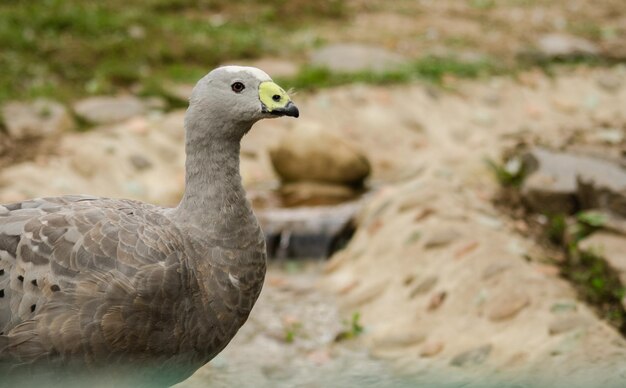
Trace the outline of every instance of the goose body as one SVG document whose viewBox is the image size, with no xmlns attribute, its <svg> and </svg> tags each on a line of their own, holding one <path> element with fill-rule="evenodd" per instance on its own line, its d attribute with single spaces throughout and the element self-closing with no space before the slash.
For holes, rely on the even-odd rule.
<svg viewBox="0 0 626 388">
<path fill-rule="evenodd" d="M 168 386 L 182 381 L 224 349 L 246 320 L 261 290 L 264 278 L 266 257 L 264 238 L 242 187 L 239 172 L 239 142 L 255 122 L 263 118 L 285 115 L 298 117 L 297 110 L 286 94 L 262 71 L 252 68 L 229 66 L 216 69 L 203 78 L 195 87 L 185 119 L 187 160 L 185 193 L 178 207 L 166 208 L 131 200 L 76 196 L 36 199 L 0 206 L 0 386 L 16 386 L 24 382 L 84 386 Z"/>
</svg>

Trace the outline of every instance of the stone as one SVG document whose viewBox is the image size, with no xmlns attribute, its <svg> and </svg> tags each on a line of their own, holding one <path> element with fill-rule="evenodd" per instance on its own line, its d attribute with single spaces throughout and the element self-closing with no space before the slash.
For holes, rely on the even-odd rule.
<svg viewBox="0 0 626 388">
<path fill-rule="evenodd" d="M 325 258 L 335 250 L 343 240 L 351 235 L 350 223 L 363 204 L 359 201 L 355 201 L 333 206 L 325 206 L 286 208 L 269 208 L 256 211 L 258 219 L 266 238 L 268 255 L 272 257 L 293 258 Z"/>
<path fill-rule="evenodd" d="M 551 321 L 548 327 L 548 331 L 550 335 L 558 335 L 578 328 L 583 327 L 589 324 L 589 320 L 579 315 L 574 315 L 570 314 L 568 315 L 560 316 Z"/>
<path fill-rule="evenodd" d="M 31 103 L 19 102 L 8 102 L 2 106 L 2 117 L 4 121 L 4 125 L 10 137 L 17 139 L 34 138 L 40 138 L 58 134 L 64 131 L 68 131 L 74 127 L 74 123 L 66 108 L 61 104 L 53 101 L 42 99 L 38 99 Z"/>
<path fill-rule="evenodd" d="M 285 206 L 305 206 L 332 205 L 351 200 L 357 196 L 358 192 L 348 186 L 343 185 L 314 182 L 294 182 L 285 184 L 280 187 L 280 191 L 281 197 Z"/>
<path fill-rule="evenodd" d="M 107 124 L 120 122 L 145 113 L 146 107 L 142 100 L 136 97 L 127 95 L 121 96 L 102 96 L 90 97 L 79 101 L 74 104 L 73 108 L 76 115 L 83 120 L 91 124 Z"/>
<path fill-rule="evenodd" d="M 529 151 L 524 157 L 524 163 L 530 173 L 522 185 L 521 191 L 523 199 L 527 206 L 537 212 L 547 214 L 557 214 L 562 213 L 571 214 L 581 209 L 592 208 L 608 210 L 620 215 L 626 215 L 626 171 L 617 164 L 606 160 L 563 152 L 557 152 L 538 147 Z"/>
<path fill-rule="evenodd" d="M 483 270 L 481 276 L 482 280 L 487 280 L 508 270 L 512 267 L 509 263 L 491 263 Z"/>
<path fill-rule="evenodd" d="M 493 348 L 491 344 L 487 344 L 467 351 L 459 354 L 451 360 L 450 365 L 459 367 L 472 366 L 477 366 L 483 364 L 489 356 Z"/>
<path fill-rule="evenodd" d="M 360 186 L 371 171 L 370 163 L 365 155 L 342 138 L 330 132 L 314 126 L 303 126 L 287 133 L 276 147 L 270 150 L 271 163 L 283 182 L 311 181 L 356 186 Z"/>
<path fill-rule="evenodd" d="M 438 341 L 427 341 L 422 347 L 420 351 L 420 356 L 423 357 L 431 357 L 435 356 L 440 353 L 443 349 L 444 348 L 444 344 L 442 342 Z"/>
<path fill-rule="evenodd" d="M 527 295 L 519 291 L 509 291 L 500 293 L 496 297 L 489 301 L 486 309 L 488 318 L 492 321 L 501 321 L 514 318 L 520 311 L 530 304 L 530 300 Z"/>
<path fill-rule="evenodd" d="M 598 76 L 596 80 L 598 85 L 603 89 L 609 92 L 617 92 L 622 86 L 624 82 L 624 77 L 613 73 L 603 73 Z"/>
<path fill-rule="evenodd" d="M 438 248 L 446 246 L 458 239 L 460 235 L 456 230 L 452 229 L 440 229 L 432 232 L 426 239 L 424 245 L 425 248 L 428 249 Z"/>
<path fill-rule="evenodd" d="M 138 154 L 134 154 L 129 157 L 129 160 L 133 166 L 136 170 L 141 171 L 146 170 L 152 167 L 152 163 L 145 157 L 142 155 Z"/>
<path fill-rule="evenodd" d="M 597 56 L 600 50 L 597 45 L 590 41 L 582 38 L 566 34 L 558 33 L 552 33 L 541 36 L 537 43 L 537 47 L 541 54 L 550 58 L 568 58 L 586 56 Z"/>
<path fill-rule="evenodd" d="M 394 328 L 393 331 L 382 333 L 374 336 L 373 341 L 373 345 L 377 348 L 398 348 L 412 346 L 424 342 L 426 336 L 423 332 L 415 330 L 409 330 L 408 328 L 402 329 Z"/>
<path fill-rule="evenodd" d="M 624 133 L 621 129 L 615 128 L 606 128 L 595 131 L 593 138 L 603 143 L 611 145 L 615 145 L 623 143 L 625 137 Z"/>
<path fill-rule="evenodd" d="M 427 311 L 432 311 L 436 310 L 442 305 L 445 300 L 447 296 L 447 292 L 443 291 L 442 291 L 435 293 L 430 299 L 427 307 Z"/>
<path fill-rule="evenodd" d="M 437 284 L 438 280 L 438 276 L 428 276 L 420 282 L 419 283 L 410 293 L 410 297 L 413 298 L 419 295 L 425 294 L 426 293 L 433 289 L 433 287 Z"/>
<path fill-rule="evenodd" d="M 363 284 L 357 288 L 346 296 L 342 304 L 342 307 L 347 309 L 354 308 L 367 304 L 381 296 L 388 287 L 388 282 L 385 280 L 381 280 L 373 283 Z"/>
<path fill-rule="evenodd" d="M 316 50 L 310 55 L 310 65 L 316 67 L 323 67 L 335 72 L 354 72 L 371 71 L 380 72 L 389 71 L 397 68 L 406 61 L 401 55 L 379 47 L 360 44 L 348 44 L 344 43 L 329 45 Z"/>
<path fill-rule="evenodd" d="M 607 263 L 617 274 L 622 284 L 626 286 L 626 237 L 621 235 L 609 233 L 609 232 L 600 231 L 593 234 L 579 243 L 579 249 L 586 251 L 591 251 L 602 257 Z"/>
</svg>

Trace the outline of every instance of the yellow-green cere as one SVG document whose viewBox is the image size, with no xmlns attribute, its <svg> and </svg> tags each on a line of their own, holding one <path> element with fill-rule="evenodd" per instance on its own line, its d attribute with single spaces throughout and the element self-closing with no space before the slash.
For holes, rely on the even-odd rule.
<svg viewBox="0 0 626 388">
<path fill-rule="evenodd" d="M 259 86 L 259 96 L 260 100 L 265 106 L 268 112 L 271 112 L 276 109 L 284 108 L 291 100 L 287 94 L 280 86 L 275 83 L 271 81 L 264 81 Z"/>
</svg>

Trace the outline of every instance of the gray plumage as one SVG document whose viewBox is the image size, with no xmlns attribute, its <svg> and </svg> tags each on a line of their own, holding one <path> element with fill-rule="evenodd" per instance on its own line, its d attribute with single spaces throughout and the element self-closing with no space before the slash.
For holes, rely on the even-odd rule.
<svg viewBox="0 0 626 388">
<path fill-rule="evenodd" d="M 286 94 L 258 69 L 231 66 L 216 69 L 203 78 L 195 87 L 185 119 L 186 137 L 186 190 L 177 208 L 165 208 L 130 200 L 77 196 L 37 199 L 0 206 L 0 386 L 17 386 L 25 382 L 83 386 L 90 385 L 167 386 L 183 380 L 221 351 L 245 322 L 260 292 L 264 280 L 266 256 L 264 238 L 245 195 L 239 173 L 239 142 L 254 123 L 263 118 L 285 115 L 297 117 L 298 113 Z M 267 90 L 272 91 L 273 103 L 262 92 Z"/>
</svg>

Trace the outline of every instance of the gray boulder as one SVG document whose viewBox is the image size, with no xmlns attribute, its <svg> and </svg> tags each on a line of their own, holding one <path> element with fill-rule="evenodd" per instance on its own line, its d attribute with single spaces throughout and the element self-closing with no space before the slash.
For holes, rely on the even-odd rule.
<svg viewBox="0 0 626 388">
<path fill-rule="evenodd" d="M 120 122 L 145 113 L 147 108 L 140 98 L 128 95 L 129 96 L 119 96 L 115 97 L 109 96 L 103 96 L 91 97 L 81 100 L 74 104 L 73 108 L 76 115 L 90 124 L 107 124 Z"/>
<path fill-rule="evenodd" d="M 405 59 L 401 55 L 379 47 L 357 44 L 335 44 L 323 47 L 313 52 L 310 57 L 310 65 L 317 67 L 323 67 L 335 72 L 348 72 L 371 71 L 382 72 L 392 70 L 405 63 Z"/>
<path fill-rule="evenodd" d="M 538 212 L 552 214 L 562 213 L 571 214 L 582 209 L 602 209 L 621 216 L 626 216 L 626 171 L 616 163 L 606 160 L 563 152 L 556 152 L 541 148 L 534 148 L 524 156 L 525 164 L 530 173 L 524 182 L 521 189 L 524 200 L 529 207 Z"/>
<path fill-rule="evenodd" d="M 74 125 L 72 118 L 65 107 L 61 104 L 53 101 L 43 99 L 39 99 L 31 103 L 21 102 L 9 102 L 2 107 L 2 116 L 4 121 L 4 125 L 10 137 L 17 139 L 32 138 L 40 138 L 56 134 L 71 129 Z"/>
</svg>

